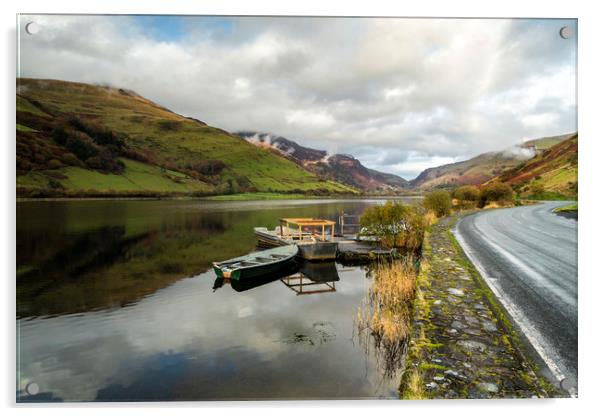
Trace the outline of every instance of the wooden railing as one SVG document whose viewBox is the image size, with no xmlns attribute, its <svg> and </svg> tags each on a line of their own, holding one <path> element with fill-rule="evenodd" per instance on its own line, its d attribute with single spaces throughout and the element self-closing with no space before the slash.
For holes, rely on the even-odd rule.
<svg viewBox="0 0 602 416">
<path fill-rule="evenodd" d="M 360 215 L 347 214 L 342 210 L 338 220 L 341 235 L 352 234 L 356 234 L 359 232 L 360 224 Z"/>
</svg>

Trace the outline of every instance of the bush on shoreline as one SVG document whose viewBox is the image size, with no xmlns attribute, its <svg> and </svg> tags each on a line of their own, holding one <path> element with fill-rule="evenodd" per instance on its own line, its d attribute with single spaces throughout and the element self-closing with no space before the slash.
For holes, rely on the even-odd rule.
<svg viewBox="0 0 602 416">
<path fill-rule="evenodd" d="M 476 206 L 481 196 L 481 192 L 477 186 L 473 185 L 465 185 L 457 188 L 453 193 L 453 197 L 457 200 L 458 204 L 461 208 L 472 208 Z"/>
<path fill-rule="evenodd" d="M 402 248 L 413 251 L 419 250 L 423 241 L 425 226 L 425 220 L 423 214 L 415 207 L 395 202 L 389 201 L 383 205 L 379 205 L 367 208 L 364 212 L 360 219 L 360 225 L 362 229 L 361 234 L 364 235 L 377 237 L 383 245 L 389 248 Z"/>
<path fill-rule="evenodd" d="M 481 208 L 492 202 L 508 203 L 513 201 L 514 196 L 514 192 L 511 187 L 511 186 L 503 182 L 495 181 L 484 186 L 481 190 L 481 196 L 479 202 L 479 207 Z"/>
<path fill-rule="evenodd" d="M 451 213 L 452 205 L 451 196 L 449 192 L 444 190 L 438 190 L 430 193 L 426 195 L 422 205 L 427 209 L 433 211 L 438 217 L 442 217 Z"/>
</svg>

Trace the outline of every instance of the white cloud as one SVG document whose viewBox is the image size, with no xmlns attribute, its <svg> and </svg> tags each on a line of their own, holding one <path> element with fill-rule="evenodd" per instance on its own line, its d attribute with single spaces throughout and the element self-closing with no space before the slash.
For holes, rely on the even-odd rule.
<svg viewBox="0 0 602 416">
<path fill-rule="evenodd" d="M 402 172 L 409 177 L 417 175 L 424 165 L 506 148 L 526 137 L 553 135 L 576 130 L 575 67 L 576 42 L 558 37 L 559 26 L 575 26 L 575 21 L 537 20 L 247 18 L 188 18 L 186 28 L 188 35 L 177 41 L 160 38 L 128 16 L 46 16 L 34 17 L 43 30 L 34 37 L 21 33 L 21 76 L 113 84 L 129 88 L 177 112 L 198 118 L 223 129 L 268 131 L 322 149 L 346 152 L 351 148 L 358 149 L 354 156 L 380 170 Z M 430 160 L 380 164 L 368 154 L 390 155 L 392 149 L 424 155 Z M 218 27 L 220 21 L 228 21 L 228 30 Z"/>
<path fill-rule="evenodd" d="M 285 117 L 288 124 L 298 127 L 306 125 L 319 128 L 329 128 L 333 126 L 335 122 L 334 118 L 326 111 L 322 110 L 302 109 L 304 110 L 296 110 L 287 112 Z"/>
<path fill-rule="evenodd" d="M 453 163 L 457 161 L 455 158 L 449 157 L 438 157 L 440 156 L 429 157 L 423 154 L 412 152 L 404 162 L 391 165 L 389 165 L 391 172 L 403 176 L 408 176 L 413 172 L 420 172 L 426 169 L 436 166 Z"/>
</svg>

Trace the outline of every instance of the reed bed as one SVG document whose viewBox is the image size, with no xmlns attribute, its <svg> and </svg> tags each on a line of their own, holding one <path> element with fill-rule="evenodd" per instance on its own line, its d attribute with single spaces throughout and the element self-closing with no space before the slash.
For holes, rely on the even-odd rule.
<svg viewBox="0 0 602 416">
<path fill-rule="evenodd" d="M 366 297 L 358 309 L 356 324 L 360 341 L 367 351 L 373 345 L 376 351 L 377 358 L 385 376 L 391 377 L 403 367 L 407 350 L 407 342 L 410 331 L 417 272 L 413 256 L 402 260 L 377 264 L 373 272 L 373 283 Z"/>
</svg>

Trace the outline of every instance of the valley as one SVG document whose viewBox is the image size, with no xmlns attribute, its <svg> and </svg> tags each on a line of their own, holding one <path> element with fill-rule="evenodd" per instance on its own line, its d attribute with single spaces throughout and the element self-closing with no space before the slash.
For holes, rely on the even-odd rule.
<svg viewBox="0 0 602 416">
<path fill-rule="evenodd" d="M 351 154 L 330 154 L 324 150 L 310 148 L 290 139 L 268 133 L 241 131 L 231 133 L 194 118 L 182 116 L 127 89 L 71 82 L 20 78 L 17 87 L 17 161 L 17 195 L 22 198 L 133 197 L 197 197 L 239 195 L 238 199 L 260 199 L 339 196 L 387 196 L 420 194 L 435 189 L 452 189 L 464 185 L 480 185 L 495 181 L 508 182 L 519 197 L 547 199 L 575 198 L 577 194 L 577 133 L 530 140 L 512 148 L 478 155 L 468 160 L 426 169 L 412 180 L 369 168 Z"/>
</svg>

